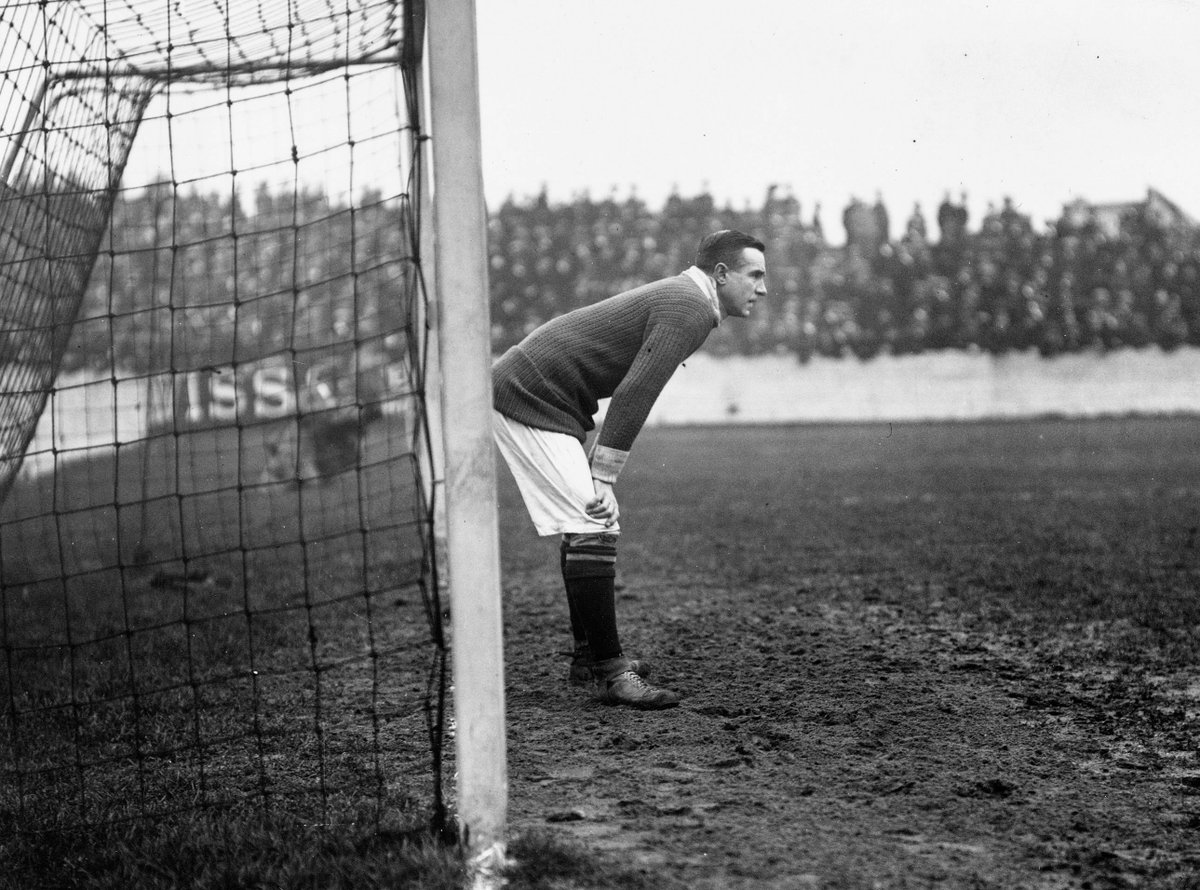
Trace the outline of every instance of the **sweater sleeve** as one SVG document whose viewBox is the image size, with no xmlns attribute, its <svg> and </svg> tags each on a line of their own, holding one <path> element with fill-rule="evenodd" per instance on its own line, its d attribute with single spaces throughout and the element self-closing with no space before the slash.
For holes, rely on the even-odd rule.
<svg viewBox="0 0 1200 890">
<path fill-rule="evenodd" d="M 701 307 L 699 312 L 683 324 L 671 323 L 657 323 L 647 332 L 641 348 L 629 370 L 614 392 L 597 443 L 598 447 L 628 453 L 659 395 L 681 362 L 701 346 L 712 327 L 712 319 L 707 313 L 707 307 Z"/>
</svg>

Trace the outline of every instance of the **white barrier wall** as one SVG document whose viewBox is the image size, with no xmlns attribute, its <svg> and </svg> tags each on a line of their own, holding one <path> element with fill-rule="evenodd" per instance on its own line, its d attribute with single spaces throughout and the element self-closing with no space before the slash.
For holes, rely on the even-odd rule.
<svg viewBox="0 0 1200 890">
<path fill-rule="evenodd" d="M 675 374 L 652 411 L 648 423 L 657 425 L 850 421 L 965 420 L 1026 417 L 1053 414 L 1083 417 L 1131 413 L 1152 414 L 1200 413 L 1200 348 L 1185 348 L 1169 354 L 1154 348 L 1065 355 L 1046 360 L 1033 352 L 1000 356 L 953 351 L 901 357 L 881 356 L 866 362 L 817 358 L 804 365 L 791 356 L 715 358 L 703 353 L 692 356 Z M 51 450 L 71 450 L 137 440 L 146 434 L 151 402 L 170 405 L 170 391 L 153 400 L 146 380 L 96 381 L 67 377 L 58 381 L 56 395 L 41 420 L 26 460 L 26 471 L 41 472 L 52 466 Z"/>
<path fill-rule="evenodd" d="M 1153 414 L 1200 413 L 1200 348 L 1187 348 L 1168 353 L 1152 348 L 1066 355 L 1045 359 L 1033 352 L 997 356 L 956 351 L 897 357 L 881 356 L 866 362 L 817 358 L 803 365 L 791 356 L 714 358 L 702 353 L 693 356 L 675 374 L 650 415 L 651 424 L 772 423 L 824 421 L 885 421 L 1014 418 L 1054 414 L 1083 417 L 1130 413 Z"/>
<path fill-rule="evenodd" d="M 133 442 L 145 436 L 150 405 L 150 386 L 145 379 L 122 380 L 115 383 L 110 379 L 93 380 L 81 375 L 62 375 L 55 385 L 55 392 L 47 403 L 26 454 L 22 469 L 26 473 L 41 473 L 54 468 L 53 452 L 57 451 L 66 459 L 85 454 L 84 449 L 122 442 Z"/>
</svg>

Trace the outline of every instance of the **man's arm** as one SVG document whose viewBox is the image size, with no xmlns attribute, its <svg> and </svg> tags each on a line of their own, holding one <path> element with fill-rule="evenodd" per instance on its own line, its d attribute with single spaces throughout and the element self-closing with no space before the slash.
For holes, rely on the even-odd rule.
<svg viewBox="0 0 1200 890">
<path fill-rule="evenodd" d="M 673 324 L 658 324 L 648 333 L 634 362 L 614 392 L 593 455 L 593 474 L 605 481 L 614 481 L 657 398 L 680 364 L 702 345 L 711 328 L 711 316 L 699 315 L 699 323 L 684 327 Z M 598 466 L 610 473 L 596 473 Z M 707 307 L 696 306 L 702 312 L 707 314 Z"/>
<path fill-rule="evenodd" d="M 650 409 L 679 364 L 703 342 L 703 336 L 695 344 L 677 336 L 679 332 L 667 329 L 660 334 L 652 331 L 627 375 L 614 393 L 601 431 L 589 455 L 596 498 L 587 505 L 589 517 L 605 521 L 606 527 L 615 524 L 619 516 L 619 508 L 614 490 L 615 482 L 627 459 L 634 439 L 644 423 Z"/>
</svg>

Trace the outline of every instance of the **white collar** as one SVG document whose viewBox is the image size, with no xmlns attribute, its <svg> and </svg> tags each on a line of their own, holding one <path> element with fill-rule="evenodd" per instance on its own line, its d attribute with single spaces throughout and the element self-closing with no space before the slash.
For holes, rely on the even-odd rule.
<svg viewBox="0 0 1200 890">
<path fill-rule="evenodd" d="M 710 276 L 694 265 L 680 273 L 689 278 L 699 286 L 707 298 L 713 311 L 716 324 L 721 322 L 722 316 L 715 284 Z"/>
</svg>

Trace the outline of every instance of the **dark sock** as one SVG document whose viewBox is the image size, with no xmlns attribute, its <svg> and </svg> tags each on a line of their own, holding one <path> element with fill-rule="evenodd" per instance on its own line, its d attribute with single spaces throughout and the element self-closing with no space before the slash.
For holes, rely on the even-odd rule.
<svg viewBox="0 0 1200 890">
<path fill-rule="evenodd" d="M 622 653 L 615 611 L 615 593 L 612 577 L 571 578 L 568 582 L 568 589 L 585 632 L 593 661 L 597 662 L 616 657 Z"/>
<path fill-rule="evenodd" d="M 621 655 L 621 648 L 616 619 L 614 584 L 617 536 L 612 534 L 576 534 L 564 536 L 563 559 L 563 574 L 572 615 L 573 628 L 581 629 L 590 648 L 593 661 L 601 661 Z"/>
<path fill-rule="evenodd" d="M 571 630 L 576 650 L 587 645 L 587 639 L 586 632 L 575 601 L 567 575 L 567 562 L 568 536 L 564 536 L 560 549 L 560 566 L 566 592 Z"/>
</svg>

